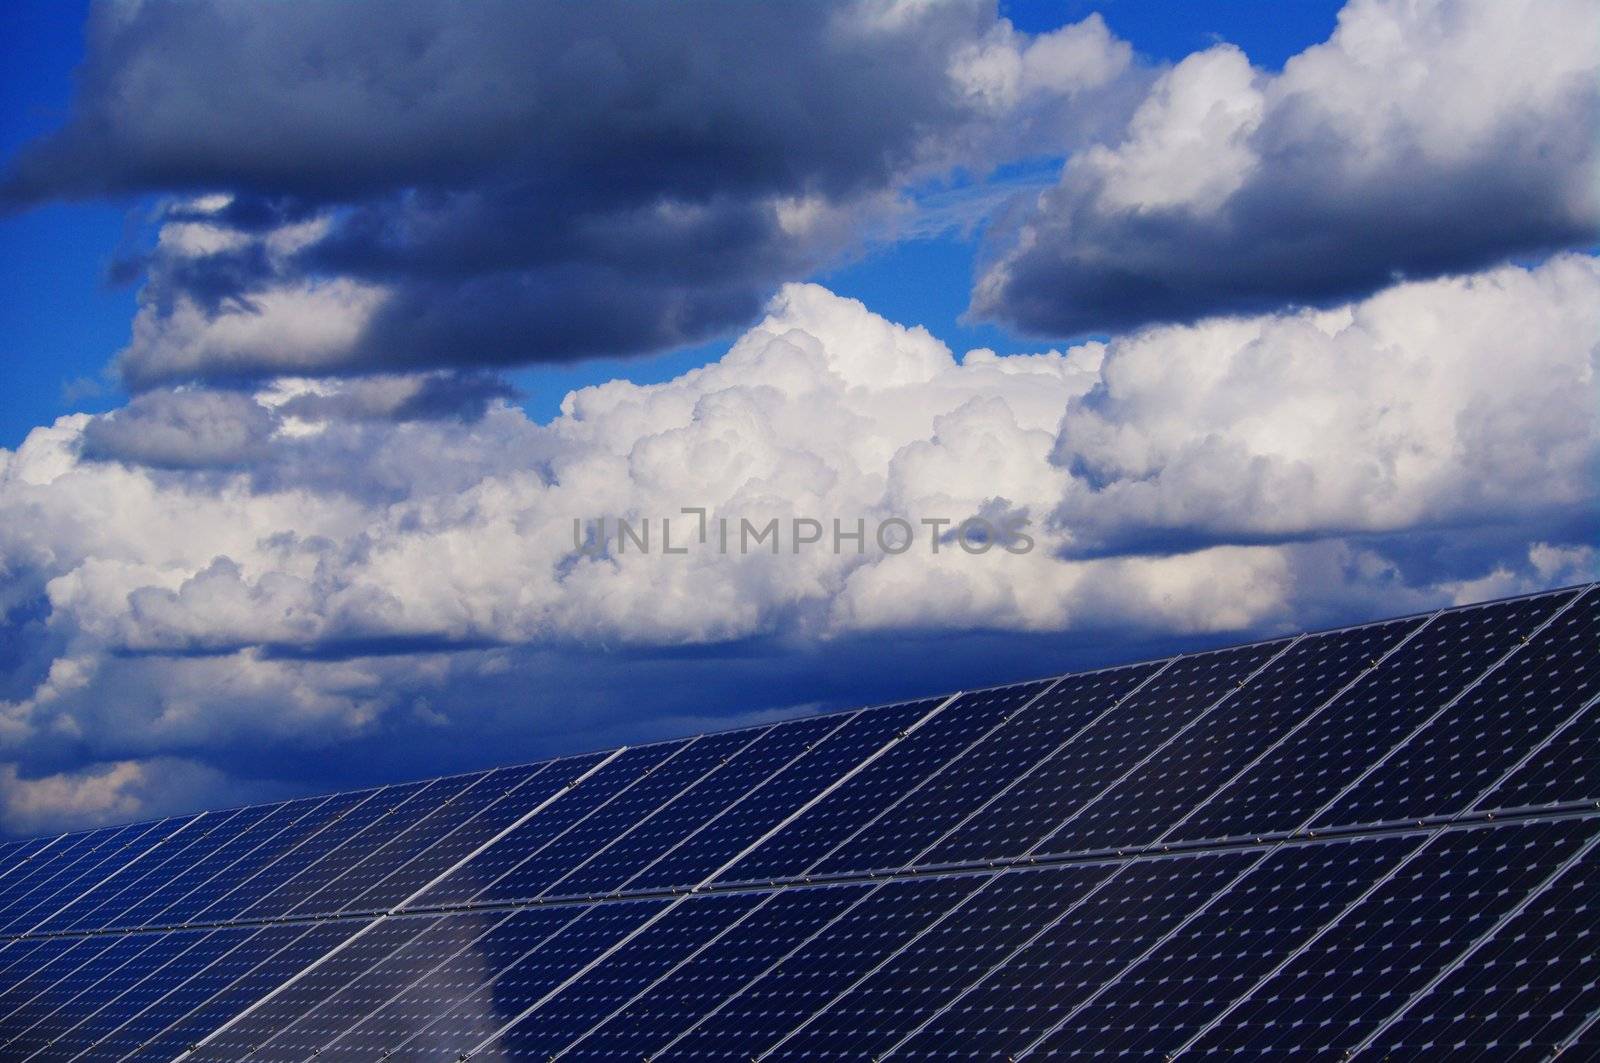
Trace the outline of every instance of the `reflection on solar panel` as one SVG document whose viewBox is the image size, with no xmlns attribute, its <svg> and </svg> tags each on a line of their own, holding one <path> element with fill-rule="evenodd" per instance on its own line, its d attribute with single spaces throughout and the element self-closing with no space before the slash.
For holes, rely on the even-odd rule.
<svg viewBox="0 0 1600 1063">
<path fill-rule="evenodd" d="M 0 845 L 0 1057 L 9 1060 L 747 1060 L 1281 1056 L 1498 1059 L 1595 1058 L 1600 1035 L 1600 584 L 1144 664 L 442 779 Z"/>
</svg>

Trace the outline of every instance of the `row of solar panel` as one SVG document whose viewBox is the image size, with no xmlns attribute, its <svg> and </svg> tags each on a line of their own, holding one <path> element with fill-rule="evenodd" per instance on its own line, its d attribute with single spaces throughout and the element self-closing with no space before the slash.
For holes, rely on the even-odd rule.
<svg viewBox="0 0 1600 1063">
<path fill-rule="evenodd" d="M 18 941 L 0 957 L 0 1054 L 19 1061 L 73 1059 L 263 1061 L 414 1059 L 774 1059 L 989 1058 L 1260 1053 L 1294 1056 L 1367 1050 L 1375 1057 L 1544 1058 L 1581 1033 L 1600 1007 L 1600 957 L 1592 906 L 1600 891 L 1600 813 L 1537 819 L 1052 866 L 467 912 Z"/>
<path fill-rule="evenodd" d="M 17 843 L 0 848 L 0 937 L 108 929 L 166 927 L 674 890 L 716 883 L 756 883 L 1316 831 L 1348 825 L 1426 821 L 1486 810 L 1579 804 L 1600 799 L 1600 592 L 1588 588 L 959 696 L 821 717 L 514 768 Z"/>
</svg>

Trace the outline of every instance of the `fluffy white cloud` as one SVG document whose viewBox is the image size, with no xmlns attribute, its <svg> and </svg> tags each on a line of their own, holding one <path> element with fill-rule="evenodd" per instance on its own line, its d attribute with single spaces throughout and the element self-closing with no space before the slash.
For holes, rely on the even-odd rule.
<svg viewBox="0 0 1600 1063">
<path fill-rule="evenodd" d="M 458 744 L 527 732 L 618 735 L 693 726 L 720 705 L 774 710 L 826 696 L 826 662 L 939 633 L 938 667 L 967 655 L 975 678 L 998 679 L 984 630 L 1087 639 L 1264 632 L 1581 579 L 1593 561 L 1580 536 L 1594 522 L 1600 265 L 1568 256 L 1539 266 L 1401 286 L 1349 307 L 1165 327 L 1033 356 L 955 355 L 924 329 L 899 326 L 813 285 L 789 286 L 720 360 L 660 385 L 614 382 L 572 393 L 548 426 L 454 378 L 382 378 L 343 385 L 281 378 L 252 394 L 193 390 L 146 395 L 113 415 L 66 417 L 0 457 L 0 593 L 11 650 L 0 702 L 0 757 L 17 765 L 0 797 L 39 824 L 79 786 L 83 818 L 122 814 L 131 762 L 150 779 L 161 756 L 228 774 L 264 749 L 294 751 L 296 764 L 345 749 L 398 758 L 385 735 L 450 733 Z M 968 517 L 1027 521 L 1034 550 L 969 552 L 950 533 Z M 574 548 L 574 520 L 651 520 L 650 554 L 610 539 L 600 557 Z M 1446 527 L 1474 549 L 1427 560 L 1409 534 Z M 781 549 L 737 550 L 739 527 L 780 520 Z M 903 554 L 883 549 L 872 532 L 894 517 L 911 521 L 917 538 Z M 737 667 L 737 646 L 784 645 L 784 662 Z M 817 520 L 822 543 L 793 552 L 794 519 Z M 711 541 L 701 544 L 685 506 L 707 509 Z M 936 554 L 922 518 L 952 521 Z M 867 535 L 833 550 L 833 524 Z M 662 518 L 687 554 L 662 553 Z M 719 519 L 733 528 L 733 549 L 717 550 Z M 102 764 L 80 780 L 62 764 Z M 695 654 L 729 654 L 697 671 Z"/>
<path fill-rule="evenodd" d="M 1059 184 L 1023 204 L 996 232 L 997 253 L 974 289 L 974 310 L 1051 335 L 1164 321 L 1190 321 L 1216 312 L 1256 312 L 1289 303 L 1325 304 L 1379 289 L 1399 275 L 1425 277 L 1484 267 L 1515 254 L 1591 245 L 1600 235 L 1600 182 L 1596 182 L 1595 124 L 1600 118 L 1600 9 L 1585 0 L 1353 0 L 1342 10 L 1332 39 L 1292 57 L 1278 74 L 1256 70 L 1241 51 L 1225 43 L 1190 56 L 1160 76 L 1124 128 L 1067 160 Z"/>
</svg>

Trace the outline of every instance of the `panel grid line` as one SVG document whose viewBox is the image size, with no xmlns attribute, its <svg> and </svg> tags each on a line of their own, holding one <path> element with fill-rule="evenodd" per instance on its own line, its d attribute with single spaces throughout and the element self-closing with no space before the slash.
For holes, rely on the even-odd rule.
<svg viewBox="0 0 1600 1063">
<path fill-rule="evenodd" d="M 780 895 L 781 891 L 769 889 L 764 897 L 669 968 L 631 996 L 623 1003 L 594 1023 L 578 1037 L 550 1057 L 552 1062 L 567 1054 L 660 985 L 672 978 L 678 972 L 763 910 L 770 903 Z"/>
<path fill-rule="evenodd" d="M 1199 801 L 1156 838 L 1151 844 L 1160 844 L 1190 821 L 1217 797 L 1255 768 L 1266 761 L 1305 728 L 1314 722 L 1349 692 L 1374 674 L 1392 657 L 1430 626 L 1445 610 L 1441 609 L 1430 615 L 1361 670 L 1238 770 Z"/>
<path fill-rule="evenodd" d="M 390 913 L 381 913 L 374 917 L 352 935 L 320 956 L 205 1036 L 189 1049 L 190 1053 L 203 1047 L 284 992 L 308 974 L 320 967 L 390 918 L 395 917 Z M 574 789 L 601 768 L 621 755 L 629 747 L 620 747 L 518 821 L 523 822 L 558 797 Z M 407 901 L 414 899 L 465 862 L 470 856 L 438 875 L 416 891 Z"/>
<path fill-rule="evenodd" d="M 203 817 L 203 813 L 188 818 L 169 834 L 158 839 L 126 861 L 120 863 L 86 890 L 73 893 L 66 904 L 74 903 L 85 894 L 102 885 L 122 869 L 134 863 L 149 851 L 162 844 L 165 839 L 175 836 Z M 70 890 L 77 879 L 75 875 L 71 880 L 63 883 L 28 909 L 23 915 L 30 915 L 42 905 L 50 905 L 64 891 Z M 154 821 L 125 845 L 137 845 L 169 820 Z M 118 851 L 113 851 L 92 862 L 92 866 L 85 869 L 85 873 L 94 874 L 106 864 L 115 860 Z M 47 915 L 19 934 L 24 935 L 35 932 L 63 909 L 66 905 L 51 909 Z"/>
<path fill-rule="evenodd" d="M 628 885 L 677 852 L 703 832 L 709 829 L 724 816 L 758 794 L 770 782 L 825 743 L 858 718 L 862 709 L 848 715 L 810 746 L 797 753 L 750 788 L 652 860 L 629 876 L 614 892 L 621 893 Z"/>
<path fill-rule="evenodd" d="M 1214 700 L 1115 779 L 1081 804 L 1036 841 L 1023 853 L 1024 857 L 1032 856 L 1050 839 L 1071 823 L 1181 739 L 1191 730 L 1212 715 L 1265 671 L 1288 654 L 1308 636 L 1299 635 L 1287 641 L 1279 651 L 1268 658 L 1235 685 Z"/>
<path fill-rule="evenodd" d="M 1133 958 L 1123 964 L 1088 995 L 1010 1058 L 1015 1059 L 1025 1058 L 1036 1048 L 1111 988 L 1119 983 L 1127 973 L 1137 968 L 1195 921 L 1207 913 L 1213 905 L 1232 892 L 1246 879 L 1269 861 L 1276 851 L 1275 847 L 1256 858 L 1231 879 L 1212 893 L 1201 905 L 1178 922 Z"/>
<path fill-rule="evenodd" d="M 936 779 L 971 750 L 986 740 L 1059 686 L 1066 677 L 1062 676 L 1054 679 L 1022 705 L 969 743 L 866 822 L 860 825 L 847 836 L 810 863 L 800 872 L 801 877 L 810 872 L 871 828 Z"/>
<path fill-rule="evenodd" d="M 1441 827 L 1432 831 L 1424 841 L 1374 881 L 1330 919 L 1292 950 L 1247 989 L 1204 1024 L 1180 1046 L 1166 1057 L 1169 1061 L 1180 1057 L 1265 986 L 1340 925 L 1346 916 L 1375 895 L 1407 867 L 1427 853 L 1448 828 Z"/>
<path fill-rule="evenodd" d="M 673 1047 L 723 1011 L 806 947 L 859 907 L 878 895 L 884 885 L 880 883 L 865 890 L 860 896 L 829 918 L 819 927 L 720 1000 L 660 1047 L 646 1054 L 645 1060 L 654 1060 L 671 1051 Z"/>
<path fill-rule="evenodd" d="M 1134 698 L 1181 660 L 1190 659 L 1182 654 L 1165 660 L 1148 676 L 1111 705 L 1099 712 L 997 791 L 950 827 L 909 861 L 906 866 L 914 868 L 923 857 L 937 850 L 939 846 L 1023 783 L 1070 745 L 1127 702 Z"/>
<path fill-rule="evenodd" d="M 710 766 L 686 785 L 652 808 L 639 819 L 611 838 L 593 852 L 584 857 L 539 893 L 538 897 L 559 896 L 555 891 L 561 883 L 584 869 L 642 827 L 670 809 L 679 801 L 697 789 L 702 783 L 772 732 L 773 726 L 752 728 L 753 736 L 736 750 Z M 663 762 L 662 766 L 676 758 L 675 755 Z"/>
<path fill-rule="evenodd" d="M 990 979 L 997 972 L 1005 968 L 1017 957 L 1117 880 L 1132 863 L 1130 862 L 1112 870 L 1107 876 L 1087 890 L 1059 913 L 1014 947 L 971 982 L 874 1058 L 872 1063 L 878 1063 L 892 1056 L 903 1046 L 921 1033 Z"/>
<path fill-rule="evenodd" d="M 959 698 L 963 692 L 958 691 L 950 695 L 896 735 L 892 736 L 877 749 L 856 764 L 703 879 L 693 889 L 697 891 L 706 887 L 824 799 L 918 730 Z"/>
<path fill-rule="evenodd" d="M 1364 1039 L 1348 1050 L 1347 1058 L 1357 1056 L 1373 1044 L 1382 1033 L 1400 1019 L 1487 944 L 1509 923 L 1524 912 L 1555 884 L 1569 870 L 1575 866 L 1600 844 L 1600 834 L 1596 834 L 1581 846 L 1489 927 L 1415 992 L 1396 1010 L 1376 1026 Z"/>
<path fill-rule="evenodd" d="M 1600 1009 L 1596 1009 L 1573 1031 L 1558 1043 L 1547 1058 L 1548 1061 L 1556 1060 L 1572 1047 L 1583 1037 L 1600 1024 Z"/>
<path fill-rule="evenodd" d="M 1355 777 L 1301 823 L 1297 830 L 1308 833 L 1322 816 L 1329 812 L 1370 777 L 1380 770 L 1415 739 L 1451 710 L 1527 646 L 1533 644 L 1540 635 L 1581 601 L 1593 587 L 1592 585 L 1575 595 L 1534 628 L 1525 638 L 1489 664 L 1483 672 L 1417 725 L 1386 752 Z"/>
<path fill-rule="evenodd" d="M 753 1063 L 758 1063 L 777 1050 L 895 960 L 905 954 L 927 935 L 935 930 L 999 880 L 1005 872 L 997 872 L 990 876 L 975 889 L 963 896 L 952 906 L 871 967 L 842 990 L 832 996 L 781 1037 L 753 1057 Z"/>
</svg>

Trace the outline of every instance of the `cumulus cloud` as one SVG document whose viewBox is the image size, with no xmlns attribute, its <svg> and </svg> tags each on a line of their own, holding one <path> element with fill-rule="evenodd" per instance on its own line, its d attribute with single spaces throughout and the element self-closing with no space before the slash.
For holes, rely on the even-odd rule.
<svg viewBox="0 0 1600 1063">
<path fill-rule="evenodd" d="M 1119 135 L 1069 158 L 1058 185 L 1019 205 L 994 229 L 992 258 L 973 291 L 973 312 L 1046 334 L 1074 334 L 1158 322 L 1186 322 L 1214 313 L 1255 313 L 1291 303 L 1325 305 L 1376 290 L 1400 276 L 1426 277 L 1479 268 L 1512 256 L 1592 245 L 1600 236 L 1600 199 L 1594 131 L 1600 118 L 1600 9 L 1582 0 L 1351 0 L 1330 40 L 1291 58 L 1277 75 L 1260 71 L 1235 47 L 1223 43 L 1188 57 L 1160 77 Z"/>
<path fill-rule="evenodd" d="M 183 759 L 159 757 L 146 760 L 128 760 L 33 777 L 24 777 L 14 764 L 0 764 L 0 829 L 11 835 L 38 835 L 139 819 L 193 809 L 198 804 L 222 799 L 235 801 L 247 794 L 256 799 L 269 799 L 272 790 L 238 785 L 213 769 Z"/>
<path fill-rule="evenodd" d="M 99 3 L 93 7 L 77 97 L 67 124 L 14 157 L 0 182 L 0 200 L 14 207 L 53 199 L 137 193 L 172 196 L 158 247 L 120 272 L 147 275 L 138 322 L 118 367 L 136 388 L 189 379 L 496 365 L 640 352 L 695 341 L 753 319 L 776 285 L 837 257 L 907 212 L 906 187 L 961 165 L 981 172 L 1018 153 L 1060 152 L 1081 124 L 1105 120 L 1100 108 L 1078 104 L 1102 92 L 1112 111 L 1132 70 L 1131 51 L 1096 18 L 1037 37 L 1018 33 L 983 0 L 915 4 L 854 0 L 786 7 L 725 2 L 529 4 L 495 1 L 455 8 L 414 0 L 305 9 L 217 1 L 182 5 Z"/>
<path fill-rule="evenodd" d="M 0 590 L 10 667 L 0 695 L 0 759 L 18 766 L 0 801 L 43 801 L 90 763 L 84 819 L 116 804 L 118 765 L 176 758 L 229 777 L 270 760 L 290 789 L 358 771 L 423 774 L 443 769 L 438 751 L 478 764 L 561 749 L 574 731 L 623 739 L 702 726 L 725 705 L 768 714 L 838 699 L 832 675 L 861 675 L 885 699 L 1169 647 L 1171 641 L 1269 633 L 1587 578 L 1594 563 L 1600 291 L 1597 260 L 1569 255 L 1542 265 L 1404 285 L 1348 306 L 1159 328 L 1035 355 L 955 354 L 924 329 L 894 324 L 815 285 L 789 285 L 721 359 L 662 384 L 609 383 L 571 393 L 554 422 L 538 425 L 505 399 L 478 395 L 468 416 L 399 414 L 435 377 L 338 381 L 279 378 L 248 391 L 155 390 L 110 415 L 65 417 L 0 457 Z M 956 526 L 972 517 L 1025 522 L 1033 550 L 964 549 Z M 781 526 L 781 548 L 717 549 L 721 519 Z M 897 517 L 916 529 L 914 548 L 896 553 L 872 533 Z M 654 524 L 650 553 L 624 544 L 615 520 Z M 601 549 L 580 549 L 573 528 L 609 520 Z M 795 551 L 794 520 L 816 520 L 821 543 Z M 664 554 L 662 518 L 687 554 Z"/>
</svg>

